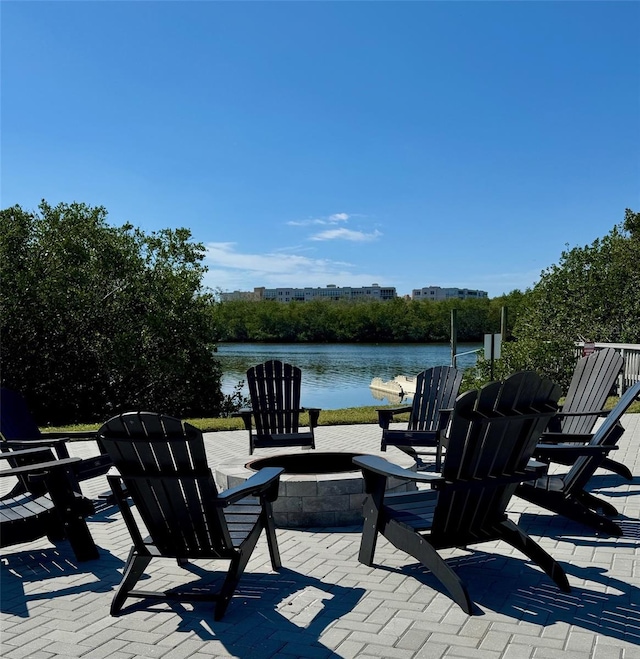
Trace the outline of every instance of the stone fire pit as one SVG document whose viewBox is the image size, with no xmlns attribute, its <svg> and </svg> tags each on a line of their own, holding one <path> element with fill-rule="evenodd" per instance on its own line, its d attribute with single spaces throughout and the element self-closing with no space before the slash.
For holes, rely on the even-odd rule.
<svg viewBox="0 0 640 659">
<path fill-rule="evenodd" d="M 361 473 L 352 462 L 353 457 L 366 454 L 361 452 L 325 452 L 311 450 L 257 457 L 251 456 L 220 464 L 215 470 L 217 484 L 223 489 L 241 484 L 260 468 L 278 466 L 286 469 L 280 479 L 279 497 L 273 504 L 274 518 L 277 525 L 284 528 L 344 526 L 362 523 L 362 506 L 365 498 L 364 483 Z M 407 455 L 399 451 L 385 453 L 376 453 L 406 468 L 415 468 L 415 462 Z M 401 492 L 415 489 L 415 484 L 391 478 L 388 483 L 388 491 Z"/>
</svg>

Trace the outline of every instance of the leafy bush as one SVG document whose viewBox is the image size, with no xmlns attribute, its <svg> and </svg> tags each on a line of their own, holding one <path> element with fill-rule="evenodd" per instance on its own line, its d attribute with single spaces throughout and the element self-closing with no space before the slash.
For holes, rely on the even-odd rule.
<svg viewBox="0 0 640 659">
<path fill-rule="evenodd" d="M 542 272 L 540 280 L 533 289 L 526 291 L 518 304 L 518 313 L 513 332 L 514 340 L 502 344 L 502 359 L 495 361 L 494 379 L 500 379 L 517 370 L 532 369 L 558 383 L 566 391 L 575 365 L 577 341 L 640 343 L 640 214 L 627 209 L 622 223 L 613 227 L 608 235 L 584 247 L 576 247 L 562 252 L 558 265 L 553 265 Z M 463 388 L 475 388 L 490 380 L 490 363 L 481 356 L 476 366 L 467 373 L 463 382 Z"/>
<path fill-rule="evenodd" d="M 221 403 L 219 416 L 223 418 L 229 418 L 241 409 L 250 407 L 250 399 L 243 394 L 244 381 L 242 380 L 235 385 L 231 394 L 223 394 Z"/>
<path fill-rule="evenodd" d="M 627 209 L 622 223 L 613 227 L 609 234 L 587 246 L 574 248 L 563 252 L 558 264 L 547 268 L 534 288 L 529 292 L 515 331 L 517 337 L 537 337 L 543 340 L 554 340 L 558 338 L 575 341 L 583 339 L 598 342 L 640 343 L 640 232 L 640 214 Z"/>
<path fill-rule="evenodd" d="M 576 362 L 576 350 L 574 342 L 565 340 L 545 341 L 528 338 L 502 343 L 501 358 L 494 362 L 493 380 L 501 380 L 513 373 L 522 370 L 532 370 L 560 385 L 563 391 L 567 390 Z M 474 367 L 466 371 L 463 380 L 462 390 L 474 389 L 480 387 L 491 380 L 491 361 L 480 354 Z"/>
<path fill-rule="evenodd" d="M 220 366 L 214 354 L 217 331 L 211 310 L 212 296 L 201 289 L 204 247 L 192 241 L 188 229 L 164 230 L 148 235 L 128 224 L 120 227 L 108 226 L 106 209 L 77 203 L 52 206 L 43 201 L 38 212 L 28 212 L 17 206 L 0 211 L 0 313 L 2 385 L 22 391 L 40 424 L 99 420 L 124 409 L 149 409 L 179 416 L 217 415 L 221 407 Z"/>
</svg>

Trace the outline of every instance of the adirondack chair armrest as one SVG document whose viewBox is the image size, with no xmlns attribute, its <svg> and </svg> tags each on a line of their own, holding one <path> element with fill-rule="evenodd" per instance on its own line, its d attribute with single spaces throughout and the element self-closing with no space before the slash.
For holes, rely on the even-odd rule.
<svg viewBox="0 0 640 659">
<path fill-rule="evenodd" d="M 378 456 L 365 455 L 353 458 L 353 463 L 363 469 L 385 476 L 432 484 L 445 482 L 444 478 L 438 474 L 423 472 L 416 472 L 409 469 L 405 469 Z"/>
<path fill-rule="evenodd" d="M 611 410 L 600 409 L 602 410 L 596 410 L 577 412 L 562 412 L 560 411 L 556 413 L 555 417 L 572 417 L 595 416 L 607 416 Z"/>
<path fill-rule="evenodd" d="M 534 459 L 530 459 L 525 469 L 525 472 L 532 474 L 532 479 L 535 478 L 536 479 L 546 474 L 548 471 L 549 466 L 547 462 L 542 462 Z"/>
<path fill-rule="evenodd" d="M 68 430 L 64 432 L 60 432 L 56 430 L 46 430 L 40 433 L 40 438 L 52 441 L 61 439 L 67 442 L 78 442 L 84 440 L 96 440 L 98 432 L 97 430 Z"/>
<path fill-rule="evenodd" d="M 320 408 L 314 408 L 304 407 L 300 410 L 308 413 L 309 417 L 310 427 L 313 428 L 317 427 L 320 413 L 323 410 Z"/>
<path fill-rule="evenodd" d="M 16 467 L 3 470 L 0 470 L 0 477 L 12 476 L 35 475 L 37 476 L 37 472 L 45 472 L 54 469 L 59 469 L 68 467 L 80 463 L 82 460 L 78 457 L 74 457 L 58 460 L 49 460 L 45 462 Z"/>
<path fill-rule="evenodd" d="M 547 445 L 561 444 L 573 442 L 574 443 L 582 443 L 587 444 L 592 438 L 594 434 L 579 434 L 555 432 L 544 432 L 540 438 L 539 443 Z"/>
<path fill-rule="evenodd" d="M 538 463 L 539 466 L 532 470 L 527 465 L 526 471 L 503 476 L 498 476 L 491 478 L 485 478 L 476 480 L 472 479 L 462 479 L 454 481 L 447 481 L 443 479 L 433 484 L 433 488 L 440 491 L 461 491 L 471 494 L 475 492 L 481 492 L 491 488 L 500 488 L 510 484 L 517 484 L 528 481 L 536 480 L 546 473 L 548 465 L 542 463 Z"/>
<path fill-rule="evenodd" d="M 6 439 L 2 441 L 3 446 L 10 448 L 24 448 L 24 449 L 40 447 L 49 447 L 54 448 L 57 454 L 60 459 L 69 458 L 69 453 L 66 445 L 68 440 L 65 438 L 33 438 L 35 439 L 19 440 Z"/>
<path fill-rule="evenodd" d="M 389 445 L 398 446 L 409 446 L 414 448 L 425 447 L 437 447 L 443 436 L 443 430 L 395 430 L 383 429 L 383 436 L 385 440 Z M 405 439 L 406 443 L 402 444 Z"/>
<path fill-rule="evenodd" d="M 39 454 L 41 457 L 46 458 L 46 461 L 55 459 L 50 447 L 46 447 L 23 449 L 25 450 L 9 451 L 0 451 L 0 459 L 6 459 L 4 460 L 14 459 L 17 457 L 34 457 Z"/>
<path fill-rule="evenodd" d="M 572 444 L 542 445 L 538 444 L 534 452 L 534 457 L 537 459 L 556 462 L 560 464 L 573 465 L 576 459 L 581 456 L 600 455 L 605 456 L 609 451 L 618 449 L 619 447 L 615 445 L 570 445 Z"/>
<path fill-rule="evenodd" d="M 391 422 L 392 422 L 395 415 L 411 411 L 413 406 L 400 406 L 402 407 L 388 408 L 383 408 L 377 409 L 378 419 L 379 426 L 384 429 L 388 429 Z"/>
<path fill-rule="evenodd" d="M 243 498 L 250 496 L 259 496 L 265 492 L 267 496 L 267 500 L 272 501 L 277 498 L 279 479 L 285 469 L 278 467 L 265 467 L 252 476 L 242 484 L 228 489 L 220 493 L 216 501 L 216 505 L 220 507 L 225 507 Z"/>
</svg>

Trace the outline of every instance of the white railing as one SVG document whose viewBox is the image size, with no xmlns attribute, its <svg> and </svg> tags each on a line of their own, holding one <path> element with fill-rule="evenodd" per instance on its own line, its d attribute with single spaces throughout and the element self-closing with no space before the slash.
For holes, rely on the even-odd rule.
<svg viewBox="0 0 640 659">
<path fill-rule="evenodd" d="M 624 365 L 617 382 L 617 392 L 619 396 L 631 386 L 640 380 L 640 344 L 601 343 L 594 343 L 594 349 L 611 348 L 622 354 L 624 361 Z M 584 347 L 584 342 L 577 342 L 577 346 L 580 356 Z"/>
</svg>

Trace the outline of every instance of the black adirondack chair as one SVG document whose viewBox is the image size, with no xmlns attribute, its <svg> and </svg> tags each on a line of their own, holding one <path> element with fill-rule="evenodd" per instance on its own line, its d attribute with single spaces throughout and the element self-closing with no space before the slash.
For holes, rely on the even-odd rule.
<svg viewBox="0 0 640 659">
<path fill-rule="evenodd" d="M 607 413 L 603 408 L 607 398 L 611 392 L 617 377 L 624 364 L 624 360 L 621 354 L 610 348 L 605 348 L 597 351 L 578 360 L 564 401 L 557 414 L 551 421 L 549 430 L 553 432 L 563 432 L 577 434 L 591 433 L 598 417 Z"/>
<path fill-rule="evenodd" d="M 84 518 L 94 512 L 93 503 L 75 490 L 75 481 L 69 477 L 70 471 L 81 463 L 80 457 L 56 460 L 49 448 L 35 448 L 14 452 L 14 456 L 23 466 L 0 470 L 0 477 L 16 477 L 23 483 L 22 492 L 18 494 L 11 493 L 0 498 L 0 547 L 4 548 L 46 537 L 53 543 L 67 538 L 78 561 L 97 559 L 99 554 Z M 0 452 L 0 459 L 9 459 L 9 454 Z"/>
<path fill-rule="evenodd" d="M 473 605 L 466 586 L 438 553 L 438 549 L 467 546 L 487 541 L 504 540 L 533 560 L 565 592 L 569 591 L 569 585 L 562 567 L 506 515 L 506 507 L 518 484 L 524 480 L 533 479 L 546 467 L 529 463 L 538 438 L 555 411 L 560 392 L 558 386 L 532 372 L 518 372 L 501 383 L 490 383 L 478 391 L 469 391 L 457 397 L 449 426 L 449 445 L 445 455 L 441 474 L 414 472 L 398 467 L 377 456 L 358 456 L 353 460 L 363 471 L 367 496 L 364 506 L 364 524 L 359 560 L 366 565 L 372 565 L 378 534 L 382 535 L 395 546 L 419 560 L 443 585 L 457 604 L 468 614 L 473 614 Z M 400 494 L 385 494 L 386 480 L 392 476 L 430 485 L 432 489 Z"/>
<path fill-rule="evenodd" d="M 558 413 L 551 421 L 547 430 L 550 433 L 557 433 L 586 435 L 592 432 L 599 417 L 606 416 L 609 412 L 603 409 L 606 401 L 624 364 L 624 360 L 621 354 L 610 348 L 604 348 L 578 360 L 564 401 Z M 626 466 L 606 456 L 600 466 L 616 473 L 629 480 L 633 479 L 631 473 Z"/>
<path fill-rule="evenodd" d="M 619 420 L 634 400 L 640 396 L 640 381 L 626 391 L 593 435 L 583 435 L 560 433 L 554 438 L 558 441 L 571 443 L 553 444 L 554 437 L 548 433 L 545 437 L 545 443 L 538 444 L 535 451 L 535 459 L 543 461 L 551 461 L 573 465 L 565 475 L 545 475 L 533 482 L 520 485 L 516 492 L 517 496 L 542 507 L 594 528 L 598 532 L 615 536 L 623 535 L 622 529 L 616 522 L 609 518 L 617 515 L 619 511 L 611 504 L 585 490 L 596 470 L 603 465 L 603 461 L 609 451 L 617 449 L 616 444 L 625 431 Z M 576 442 L 584 442 L 580 446 Z"/>
<path fill-rule="evenodd" d="M 462 371 L 446 366 L 441 366 L 422 371 L 416 378 L 416 391 L 411 405 L 377 410 L 379 424 L 382 429 L 381 451 L 386 451 L 388 445 L 395 446 L 413 457 L 418 464 L 419 469 L 427 465 L 421 457 L 426 454 L 431 454 L 424 448 L 431 447 L 435 456 L 435 467 L 438 472 L 441 467 L 442 448 L 446 442 L 442 431 L 445 429 L 451 409 L 458 394 L 463 375 Z M 390 424 L 396 414 L 410 412 L 407 430 L 389 429 Z"/>
<path fill-rule="evenodd" d="M 99 437 L 120 475 L 110 473 L 107 477 L 134 543 L 125 567 L 123 578 L 111 605 L 111 615 L 117 615 L 128 597 L 146 598 L 150 597 L 216 601 L 215 620 L 222 618 L 261 533 L 265 529 L 273 569 L 278 570 L 281 565 L 270 502 L 277 498 L 281 468 L 263 468 L 243 484 L 219 493 L 206 459 L 202 433 L 196 428 L 178 419 L 153 413 L 138 412 L 123 414 L 112 418 L 99 430 Z M 140 591 L 133 589 L 153 557 L 175 557 L 181 566 L 191 559 L 221 559 L 231 561 L 220 592 L 193 593 L 176 591 L 168 593 Z M 128 495 L 133 501 L 150 536 L 145 538 L 127 502 Z"/>
<path fill-rule="evenodd" d="M 49 447 L 53 449 L 58 459 L 65 459 L 70 457 L 67 444 L 71 440 L 96 440 L 96 431 L 61 432 L 41 432 L 29 411 L 23 397 L 20 393 L 3 387 L 0 391 L 0 451 L 11 453 L 7 458 L 9 464 L 14 467 L 20 467 L 22 458 L 12 453 L 23 449 L 42 447 Z M 83 459 L 74 470 L 71 478 L 81 481 L 106 474 L 111 466 L 110 458 L 104 453 L 96 457 Z M 15 494 L 26 490 L 21 482 L 14 491 Z"/>
<path fill-rule="evenodd" d="M 272 360 L 252 367 L 247 372 L 247 379 L 252 409 L 239 412 L 249 433 L 251 455 L 256 448 L 301 446 L 315 448 L 314 428 L 318 425 L 320 408 L 305 408 L 300 405 L 301 391 L 301 372 L 299 368 L 278 360 Z M 300 417 L 303 412 L 308 412 L 309 420 L 308 430 L 300 431 Z"/>
</svg>

